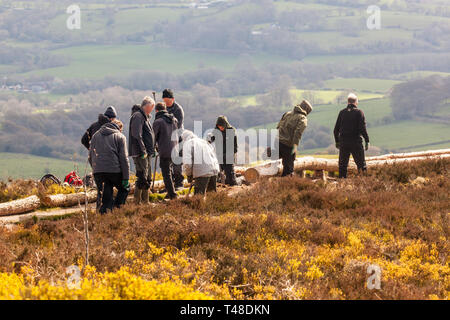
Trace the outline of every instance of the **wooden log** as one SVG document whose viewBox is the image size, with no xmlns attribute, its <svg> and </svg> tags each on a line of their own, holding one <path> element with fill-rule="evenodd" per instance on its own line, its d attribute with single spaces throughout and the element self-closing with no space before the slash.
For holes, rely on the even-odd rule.
<svg viewBox="0 0 450 320">
<path fill-rule="evenodd" d="M 395 154 L 387 154 L 379 156 L 371 157 L 367 158 L 366 161 L 374 161 L 383 160 L 394 159 L 415 158 L 433 156 L 443 155 L 448 154 L 450 154 L 450 149 L 442 149 L 440 150 L 434 150 L 418 152 L 407 153 Z"/>
<path fill-rule="evenodd" d="M 44 196 L 41 200 L 43 205 L 48 208 L 65 207 L 71 207 L 79 204 L 84 204 L 85 200 L 85 192 L 80 192 L 82 193 L 66 194 L 48 195 Z M 87 198 L 89 203 L 95 202 L 97 197 L 97 190 L 92 190 L 87 192 Z"/>
<path fill-rule="evenodd" d="M 0 204 L 0 216 L 4 216 L 24 213 L 28 212 L 33 211 L 40 207 L 41 202 L 38 196 L 31 196 L 26 198 L 18 200 L 8 202 Z"/>
<path fill-rule="evenodd" d="M 306 170 L 317 171 L 322 171 L 334 172 L 339 170 L 339 166 L 338 159 L 327 159 L 308 157 L 297 158 L 294 164 L 294 169 L 301 172 Z M 274 176 L 279 174 L 283 170 L 280 161 L 271 161 L 245 170 L 244 175 L 248 183 L 253 183 L 263 176 Z M 367 162 L 367 167 L 370 168 L 399 163 L 418 161 L 422 161 L 430 159 L 437 159 L 450 158 L 450 154 L 440 154 L 438 155 L 432 156 L 410 157 L 399 159 L 372 160 Z M 348 169 L 349 171 L 358 169 L 353 161 L 350 161 Z"/>
<path fill-rule="evenodd" d="M 416 162 L 430 160 L 444 159 L 448 159 L 450 158 L 450 154 L 440 154 L 442 155 L 432 156 L 417 157 L 411 158 L 396 159 L 378 160 L 372 161 L 367 163 L 368 168 L 373 168 L 387 165 L 391 165 L 404 163 L 411 162 Z"/>
<path fill-rule="evenodd" d="M 278 174 L 281 170 L 282 168 L 281 161 L 279 160 L 277 161 L 271 161 L 261 165 L 246 169 L 243 175 L 244 175 L 245 179 L 248 183 L 252 183 L 256 182 L 259 178 L 261 176 L 274 176 Z"/>
</svg>

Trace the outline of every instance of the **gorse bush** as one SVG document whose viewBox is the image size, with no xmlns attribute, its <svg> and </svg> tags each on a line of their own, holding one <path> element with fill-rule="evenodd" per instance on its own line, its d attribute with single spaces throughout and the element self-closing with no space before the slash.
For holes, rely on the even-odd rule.
<svg viewBox="0 0 450 320">
<path fill-rule="evenodd" d="M 83 235 L 74 230 L 83 230 L 82 216 L 77 215 L 58 221 L 30 221 L 0 233 L 0 269 L 4 281 L 12 281 L 12 285 L 1 287 L 1 295 L 17 298 L 105 298 L 142 299 L 159 297 L 145 291 L 155 287 L 171 289 L 174 283 L 183 291 L 178 294 L 160 293 L 162 298 L 182 298 L 185 292 L 188 298 L 247 299 L 450 299 L 449 221 L 450 217 L 450 193 L 449 160 L 400 165 L 370 171 L 368 176 L 327 183 L 299 178 L 271 178 L 246 188 L 231 197 L 224 191 L 209 195 L 206 202 L 195 196 L 151 207 L 130 205 L 105 216 L 90 213 L 90 266 L 84 266 Z M 81 291 L 65 289 L 65 269 L 73 264 L 84 268 Z M 367 285 L 367 268 L 371 263 L 381 267 L 381 290 L 368 290 Z M 25 282 L 24 265 L 31 270 L 32 282 Z M 409 181 L 398 181 L 398 172 L 406 172 Z M 114 279 L 124 276 L 123 285 L 118 286 Z M 103 279 L 101 288 L 97 289 L 95 279 Z M 36 289 L 48 286 L 52 294 Z M 421 184 L 413 181 L 417 176 L 423 177 Z"/>
<path fill-rule="evenodd" d="M 150 281 L 144 279 L 131 273 L 128 268 L 124 267 L 116 272 L 97 273 L 94 268 L 87 268 L 83 275 L 83 279 L 73 287 L 65 283 L 51 284 L 46 280 L 35 281 L 34 276 L 35 271 L 25 267 L 20 274 L 10 274 L 0 273 L 0 299 L 60 299 L 58 300 L 69 299 L 97 300 L 101 299 L 114 300 L 118 299 L 133 300 L 141 299 L 150 300 L 206 300 L 212 298 L 202 293 L 197 292 L 191 288 L 175 281 L 160 283 L 154 280 Z"/>
<path fill-rule="evenodd" d="M 15 180 L 6 182 L 0 181 L 0 203 L 18 199 L 33 195 L 38 193 L 38 186 L 36 182 L 32 180 Z"/>
</svg>

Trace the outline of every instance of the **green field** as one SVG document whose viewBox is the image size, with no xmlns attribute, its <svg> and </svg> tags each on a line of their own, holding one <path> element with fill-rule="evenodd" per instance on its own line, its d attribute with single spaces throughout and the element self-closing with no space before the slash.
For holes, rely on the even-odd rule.
<svg viewBox="0 0 450 320">
<path fill-rule="evenodd" d="M 450 126 L 443 124 L 427 123 L 415 121 L 402 121 L 391 124 L 374 127 L 368 129 L 372 144 L 381 147 L 391 149 L 427 149 L 427 147 L 422 147 L 420 146 L 430 145 L 429 149 L 450 148 Z M 446 143 L 440 144 L 436 144 L 442 141 L 447 141 Z"/>
<path fill-rule="evenodd" d="M 414 71 L 412 72 L 403 73 L 396 75 L 396 77 L 395 78 L 399 80 L 405 81 L 419 79 L 427 77 L 436 75 L 444 77 L 449 77 L 450 73 L 445 72 L 429 71 Z"/>
<path fill-rule="evenodd" d="M 384 118 L 392 115 L 392 110 L 390 106 L 390 102 L 388 98 L 379 99 L 369 100 L 361 102 L 360 107 L 364 112 L 366 116 L 366 120 L 369 125 L 376 122 L 380 121 Z M 308 123 L 331 128 L 334 126 L 339 111 L 345 107 L 345 105 L 339 105 L 334 104 L 330 105 L 320 105 L 314 106 L 313 112 L 309 115 L 308 119 Z M 272 123 L 259 127 L 264 128 L 271 129 L 276 127 L 277 123 Z"/>
<path fill-rule="evenodd" d="M 385 93 L 389 91 L 394 85 L 401 83 L 400 81 L 384 79 L 355 78 L 335 78 L 337 79 L 332 79 L 325 82 L 324 87 L 337 90 L 346 90 L 346 89 L 350 90 L 372 92 L 376 92 Z"/>
<path fill-rule="evenodd" d="M 295 89 L 291 89 L 290 91 L 292 95 L 293 105 L 302 101 L 300 100 L 306 99 L 314 105 L 321 104 L 329 104 L 336 103 L 338 97 L 348 94 L 348 91 L 332 90 L 311 90 Z M 247 95 L 243 96 L 240 96 L 229 98 L 229 100 L 234 102 L 241 107 L 254 106 L 258 105 L 257 96 L 255 95 Z M 363 92 L 358 94 L 360 101 L 370 100 L 383 98 L 383 94 Z M 257 95 L 260 96 L 265 96 L 263 95 Z"/>
<path fill-rule="evenodd" d="M 38 70 L 23 74 L 28 76 L 35 75 L 52 75 L 63 79 L 82 78 L 100 79 L 109 76 L 124 75 L 142 71 L 154 71 L 167 72 L 179 74 L 195 70 L 201 67 L 215 67 L 226 70 L 232 70 L 236 64 L 240 61 L 241 57 L 237 55 L 211 53 L 183 50 L 181 51 L 163 47 L 156 47 L 150 44 L 144 45 L 127 45 L 81 46 L 55 50 L 52 52 L 70 56 L 72 60 L 70 65 L 61 67 Z M 265 54 L 256 54 L 249 57 L 257 65 L 262 65 L 271 62 L 289 63 L 289 60 L 281 57 Z"/>
<path fill-rule="evenodd" d="M 383 124 L 383 120 L 387 118 L 392 118 L 392 111 L 389 98 L 384 98 L 364 101 L 360 103 L 360 108 L 364 111 L 368 125 L 368 132 L 371 139 L 371 145 L 390 150 L 400 150 L 415 151 L 427 149 L 431 149 L 450 148 L 450 127 L 445 124 L 421 122 L 419 121 L 401 121 L 387 124 Z M 341 105 L 320 105 L 315 107 L 313 112 L 308 116 L 308 123 L 311 125 L 319 125 L 329 128 L 331 136 L 339 111 L 345 106 Z M 263 128 L 272 129 L 276 127 L 277 122 L 258 127 Z M 319 149 L 303 150 L 304 154 L 319 152 L 324 150 Z"/>
<path fill-rule="evenodd" d="M 77 168 L 80 175 L 84 175 L 85 168 L 86 164 L 84 163 L 56 159 L 52 158 L 40 157 L 26 154 L 4 153 L 0 153 L 0 180 L 5 180 L 9 178 L 27 178 L 40 179 L 43 175 L 50 173 L 63 180 L 67 174 Z M 90 167 L 88 167 L 88 172 L 90 171 Z"/>
</svg>

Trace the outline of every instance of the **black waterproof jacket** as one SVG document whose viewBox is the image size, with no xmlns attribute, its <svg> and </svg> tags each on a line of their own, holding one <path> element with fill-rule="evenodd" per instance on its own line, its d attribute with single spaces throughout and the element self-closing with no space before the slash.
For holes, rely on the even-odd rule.
<svg viewBox="0 0 450 320">
<path fill-rule="evenodd" d="M 366 123 L 365 116 L 362 110 L 358 109 L 355 105 L 349 104 L 345 109 L 341 110 L 338 116 L 334 131 L 335 143 L 362 143 L 362 136 L 367 144 L 369 142 L 369 138 L 366 127 Z"/>
<path fill-rule="evenodd" d="M 179 139 L 177 131 L 178 127 L 178 122 L 174 115 L 170 114 L 166 111 L 160 111 L 156 113 L 155 120 L 153 124 L 155 136 L 155 140 L 157 145 L 159 154 L 161 158 L 171 158 L 173 148 L 177 148 Z"/>
<path fill-rule="evenodd" d="M 138 157 L 146 154 L 151 157 L 155 151 L 155 138 L 153 129 L 150 122 L 150 117 L 145 115 L 141 107 L 134 106 L 132 111 L 132 115 L 130 120 L 129 133 L 129 155 L 132 157 Z"/>
<path fill-rule="evenodd" d="M 212 133 L 211 142 L 215 143 L 216 154 L 220 164 L 234 164 L 234 156 L 238 151 L 238 147 L 236 129 L 230 124 L 225 116 L 220 116 L 217 121 L 216 126 Z M 226 129 L 222 132 L 218 127 L 220 125 Z"/>
</svg>

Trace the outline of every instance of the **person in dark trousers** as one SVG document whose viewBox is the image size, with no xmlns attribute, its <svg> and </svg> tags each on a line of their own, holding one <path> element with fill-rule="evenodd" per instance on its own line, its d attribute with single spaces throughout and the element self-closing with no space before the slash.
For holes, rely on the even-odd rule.
<svg viewBox="0 0 450 320">
<path fill-rule="evenodd" d="M 194 184 L 194 195 L 204 195 L 208 192 L 216 192 L 217 176 L 220 170 L 219 165 L 213 146 L 205 140 L 199 138 L 192 132 L 188 130 L 185 130 L 182 135 L 183 161 L 183 166 L 189 182 Z"/>
<path fill-rule="evenodd" d="M 88 128 L 84 134 L 81 139 L 81 143 L 85 146 L 88 151 L 90 147 L 90 142 L 94 134 L 99 130 L 101 126 L 116 119 L 117 117 L 117 113 L 114 107 L 110 106 L 111 107 L 108 107 L 104 114 L 99 114 L 98 119 L 98 121 L 94 123 Z"/>
<path fill-rule="evenodd" d="M 89 154 L 89 161 L 93 169 L 94 177 L 96 183 L 99 190 L 97 202 L 97 208 L 101 214 L 104 214 L 125 204 L 129 191 L 129 173 L 130 167 L 128 157 L 126 137 L 122 134 L 123 124 L 118 120 L 114 120 L 103 125 L 94 135 L 91 140 Z M 113 187 L 119 190 L 114 200 Z"/>
<path fill-rule="evenodd" d="M 149 202 L 149 190 L 151 186 L 152 179 L 151 172 L 151 158 L 155 156 L 155 140 L 154 131 L 150 121 L 150 115 L 154 108 L 155 104 L 154 100 L 150 97 L 145 97 L 140 106 L 134 106 L 132 110 L 132 115 L 130 120 L 129 137 L 129 153 L 133 160 L 135 165 L 137 178 L 134 195 L 135 203 L 140 205 L 141 203 L 148 204 Z"/>
<path fill-rule="evenodd" d="M 358 109 L 358 97 L 354 94 L 350 94 L 348 97 L 348 106 L 339 113 L 334 130 L 334 134 L 336 146 L 339 150 L 339 178 L 347 178 L 347 173 L 350 155 L 352 155 L 359 172 L 366 172 L 367 168 L 365 158 L 365 153 L 369 148 L 369 138 L 366 127 L 366 123 L 364 114 L 362 110 Z M 363 145 L 362 137 L 365 141 L 365 148 Z"/>
<path fill-rule="evenodd" d="M 170 89 L 165 89 L 163 92 L 162 97 L 165 103 L 167 108 L 167 112 L 174 115 L 177 120 L 178 124 L 179 134 L 180 138 L 184 128 L 184 111 L 181 105 L 178 104 L 175 100 L 173 91 Z M 176 189 L 183 187 L 184 178 L 182 168 L 182 164 L 175 164 L 174 162 L 172 171 L 173 173 L 173 177 Z M 180 152 L 180 158 L 182 155 Z"/>
<path fill-rule="evenodd" d="M 234 127 L 229 123 L 226 116 L 219 116 L 216 122 L 216 127 L 212 134 L 210 140 L 215 143 L 216 154 L 219 161 L 220 167 L 220 171 L 225 173 L 225 184 L 231 186 L 235 186 L 239 183 L 237 183 L 234 165 L 235 165 L 235 157 L 238 151 L 238 147 L 236 131 Z"/>
<path fill-rule="evenodd" d="M 177 192 L 176 194 L 172 173 L 173 169 L 172 152 L 178 152 L 178 136 L 177 132 L 178 126 L 178 122 L 174 115 L 167 112 L 165 103 L 160 102 L 156 104 L 155 111 L 156 111 L 155 120 L 153 124 L 155 139 L 160 159 L 160 165 L 167 194 L 167 198 L 171 200 L 177 198 Z"/>
<path fill-rule="evenodd" d="M 279 147 L 278 145 L 279 155 L 282 160 L 283 169 L 282 176 L 289 176 L 293 174 L 294 170 L 294 164 L 298 147 L 303 133 L 307 127 L 307 117 L 313 110 L 311 104 L 304 99 L 300 105 L 295 106 L 293 110 L 284 114 L 277 127 L 278 131 Z"/>
</svg>

